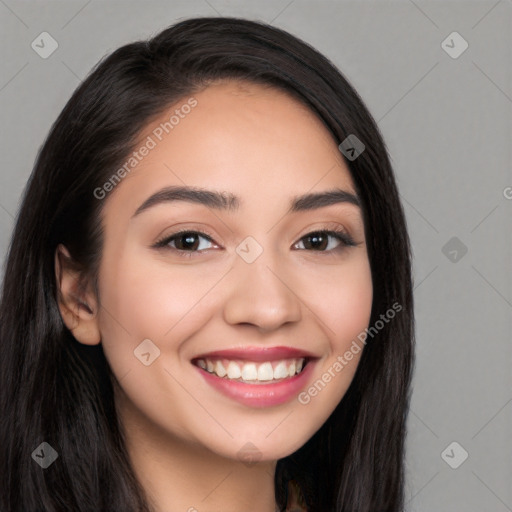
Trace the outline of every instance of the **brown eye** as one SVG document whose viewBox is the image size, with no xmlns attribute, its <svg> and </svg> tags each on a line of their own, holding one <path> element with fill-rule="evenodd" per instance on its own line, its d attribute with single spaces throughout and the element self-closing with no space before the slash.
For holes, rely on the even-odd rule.
<svg viewBox="0 0 512 512">
<path fill-rule="evenodd" d="M 203 246 L 206 244 L 201 243 L 201 239 L 206 240 L 207 243 L 213 243 L 213 239 L 204 233 L 188 230 L 183 230 L 168 236 L 156 243 L 155 247 L 162 248 L 166 248 L 172 250 L 186 252 L 199 252 L 211 248 Z"/>
<path fill-rule="evenodd" d="M 317 232 L 319 233 L 314 233 L 307 236 L 303 238 L 309 242 L 304 244 L 306 250 L 325 250 L 328 245 L 328 241 L 329 236 L 321 232 Z"/>
<path fill-rule="evenodd" d="M 342 231 L 330 230 L 323 230 L 312 232 L 301 238 L 301 241 L 305 250 L 309 250 L 319 252 L 327 252 L 339 250 L 346 246 L 352 246 L 356 245 L 352 238 L 346 233 Z M 330 239 L 336 239 L 339 243 L 334 245 L 330 243 Z"/>
<path fill-rule="evenodd" d="M 195 233 L 189 233 L 181 234 L 174 237 L 175 241 L 175 245 L 178 250 L 197 250 L 199 243 L 199 236 Z"/>
</svg>

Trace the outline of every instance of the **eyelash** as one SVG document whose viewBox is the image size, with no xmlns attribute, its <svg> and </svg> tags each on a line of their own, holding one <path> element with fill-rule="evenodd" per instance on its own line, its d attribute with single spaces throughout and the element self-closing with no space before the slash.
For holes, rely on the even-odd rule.
<svg viewBox="0 0 512 512">
<path fill-rule="evenodd" d="M 170 242 L 184 234 L 190 234 L 199 235 L 212 243 L 215 243 L 212 235 L 206 232 L 196 231 L 190 228 L 186 228 L 173 233 L 162 238 L 153 245 L 154 248 L 159 249 L 169 250 L 177 253 L 179 256 L 189 258 L 195 253 L 200 253 L 205 250 L 196 250 L 190 251 L 168 247 Z M 339 229 L 319 229 L 308 233 L 301 238 L 299 242 L 308 237 L 319 234 L 331 236 L 337 239 L 342 243 L 334 249 L 318 251 L 311 249 L 298 249 L 314 252 L 330 254 L 340 252 L 346 247 L 351 247 L 359 245 L 353 239 L 350 235 L 343 230 Z"/>
</svg>

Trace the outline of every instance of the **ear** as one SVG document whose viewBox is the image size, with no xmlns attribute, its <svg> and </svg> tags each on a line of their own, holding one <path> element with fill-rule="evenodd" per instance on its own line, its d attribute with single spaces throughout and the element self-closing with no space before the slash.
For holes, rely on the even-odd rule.
<svg viewBox="0 0 512 512">
<path fill-rule="evenodd" d="M 58 304 L 62 319 L 77 341 L 87 345 L 95 345 L 100 343 L 101 337 L 97 318 L 98 306 L 97 298 L 89 282 L 83 283 L 84 279 L 65 246 L 59 243 L 55 253 L 55 269 L 58 297 Z"/>
</svg>

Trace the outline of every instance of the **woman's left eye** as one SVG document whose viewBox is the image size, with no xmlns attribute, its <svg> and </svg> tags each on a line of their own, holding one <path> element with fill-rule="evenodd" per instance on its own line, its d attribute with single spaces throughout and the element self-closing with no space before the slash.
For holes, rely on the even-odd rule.
<svg viewBox="0 0 512 512">
<path fill-rule="evenodd" d="M 307 234 L 301 238 L 299 242 L 294 245 L 295 248 L 318 252 L 331 252 L 340 250 L 347 246 L 355 246 L 356 244 L 349 234 L 341 230 L 319 230 Z M 193 253 L 209 249 L 208 244 L 215 244 L 211 236 L 201 232 L 188 230 L 184 230 L 166 237 L 155 244 L 154 248 L 163 248 L 175 251 L 180 255 L 189 256 Z M 201 244 L 200 239 L 206 240 L 206 244 Z M 334 238 L 338 243 L 331 243 Z"/>
<path fill-rule="evenodd" d="M 302 237 L 300 242 L 304 246 L 303 240 L 308 240 L 307 245 L 312 248 L 303 247 L 308 250 L 313 250 L 323 252 L 328 252 L 336 250 L 339 250 L 345 246 L 352 246 L 356 245 L 353 239 L 346 233 L 340 230 L 322 230 L 318 231 L 312 232 Z M 336 239 L 339 243 L 334 247 L 329 243 L 329 239 Z"/>
</svg>

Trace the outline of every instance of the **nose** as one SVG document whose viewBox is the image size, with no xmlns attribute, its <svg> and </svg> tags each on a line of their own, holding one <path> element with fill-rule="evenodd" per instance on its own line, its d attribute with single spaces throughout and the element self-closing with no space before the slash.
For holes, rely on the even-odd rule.
<svg viewBox="0 0 512 512">
<path fill-rule="evenodd" d="M 248 263 L 238 256 L 235 261 L 233 269 L 229 274 L 229 281 L 230 291 L 224 303 L 223 314 L 225 321 L 231 325 L 240 324 L 252 324 L 262 331 L 269 331 L 274 330 L 287 323 L 298 322 L 301 318 L 301 301 L 294 289 L 294 283 L 289 271 L 284 271 L 283 261 L 279 262 L 279 257 L 269 255 L 271 250 L 265 250 L 254 262 Z"/>
</svg>

